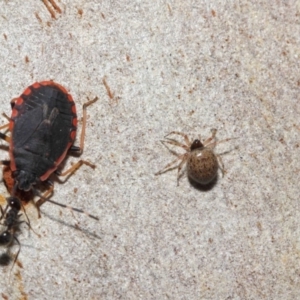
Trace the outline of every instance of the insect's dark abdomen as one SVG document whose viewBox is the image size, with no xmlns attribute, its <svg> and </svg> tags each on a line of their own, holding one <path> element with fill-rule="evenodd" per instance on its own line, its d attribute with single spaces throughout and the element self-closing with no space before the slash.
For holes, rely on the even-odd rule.
<svg viewBox="0 0 300 300">
<path fill-rule="evenodd" d="M 55 166 L 56 162 L 66 153 L 66 151 L 74 141 L 75 135 L 71 135 L 71 131 L 76 132 L 76 114 L 75 105 L 72 99 L 62 87 L 47 81 L 47 85 L 43 85 L 43 83 L 31 85 L 18 99 L 23 99 L 16 102 L 13 109 L 17 111 L 16 115 L 12 117 L 13 126 L 12 135 L 12 154 L 14 158 L 15 166 L 16 170 L 26 170 L 35 175 L 39 178 Z"/>
</svg>

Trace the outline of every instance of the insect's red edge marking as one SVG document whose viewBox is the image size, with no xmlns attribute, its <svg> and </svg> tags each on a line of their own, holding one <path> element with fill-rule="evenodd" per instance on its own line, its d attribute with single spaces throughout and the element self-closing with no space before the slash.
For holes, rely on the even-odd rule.
<svg viewBox="0 0 300 300">
<path fill-rule="evenodd" d="M 67 95 L 68 99 L 68 101 L 69 101 L 73 104 L 72 107 L 72 113 L 75 114 L 76 114 L 76 107 L 74 101 L 72 97 L 64 87 L 59 84 L 56 83 L 52 81 L 44 81 L 40 83 L 41 85 L 46 86 L 54 86 L 61 90 L 63 93 Z"/>
<path fill-rule="evenodd" d="M 65 151 L 64 152 L 56 161 L 54 166 L 50 169 L 43 175 L 40 178 L 41 181 L 43 181 L 47 180 L 50 175 L 56 170 L 58 165 L 60 165 L 60 164 L 64 159 L 69 149 L 73 143 L 74 142 L 69 142 L 67 146 Z"/>
<path fill-rule="evenodd" d="M 68 94 L 68 100 L 73 103 L 74 103 L 74 101 L 71 95 L 72 94 Z"/>
<path fill-rule="evenodd" d="M 11 137 L 10 142 L 9 150 L 10 162 L 10 167 L 12 171 L 15 171 L 16 169 L 13 153 L 12 154 L 13 148 L 13 140 Z M 9 124 L 9 128 L 10 132 L 13 132 L 14 124 L 14 120 L 12 119 L 18 115 L 18 111 L 15 109 L 13 109 L 12 112 L 11 119 Z M 17 102 L 19 99 L 18 97 Z"/>
<path fill-rule="evenodd" d="M 72 124 L 76 129 L 77 127 L 78 122 L 77 118 L 74 118 L 72 122 Z"/>
<path fill-rule="evenodd" d="M 14 123 L 13 119 L 17 117 L 19 113 L 17 109 L 13 108 L 12 110 L 10 123 L 9 124 L 9 130 L 12 132 L 13 131 Z M 19 106 L 23 104 L 23 102 L 24 102 L 22 97 L 19 97 L 14 100 L 15 105 Z M 26 89 L 25 93 L 28 90 L 31 92 L 31 90 L 29 89 Z"/>
<path fill-rule="evenodd" d="M 77 116 L 76 113 L 76 106 L 74 104 L 72 107 L 72 113 L 76 116 Z"/>
<path fill-rule="evenodd" d="M 52 81 L 48 80 L 49 81 L 44 81 L 40 82 L 40 85 L 46 86 L 50 85 L 54 85 L 56 84 Z"/>
<path fill-rule="evenodd" d="M 68 99 L 69 97 L 68 91 L 64 88 L 64 87 L 57 83 L 53 81 L 43 81 L 39 83 L 41 84 L 39 85 L 48 86 L 54 86 L 61 90 L 63 93 L 68 94 Z M 73 103 L 73 100 L 71 96 L 72 101 Z"/>
<path fill-rule="evenodd" d="M 76 131 L 75 130 L 71 132 L 70 135 L 72 141 L 74 141 L 76 136 Z M 68 148 L 69 148 L 69 147 L 68 146 Z"/>
<path fill-rule="evenodd" d="M 28 95 L 32 92 L 29 86 L 27 89 L 26 87 L 26 89 L 23 93 L 24 95 Z M 20 98 L 19 96 L 18 100 Z"/>
<path fill-rule="evenodd" d="M 12 132 L 14 126 L 13 121 L 10 121 L 9 126 L 9 131 Z"/>
<path fill-rule="evenodd" d="M 37 82 L 33 84 L 32 87 L 36 89 L 38 89 L 40 86 L 41 85 Z"/>
<path fill-rule="evenodd" d="M 56 86 L 64 92 L 62 93 L 68 94 L 68 100 L 70 96 L 71 99 L 70 101 L 74 102 L 73 101 L 72 97 L 64 87 L 56 83 L 55 84 Z"/>
<path fill-rule="evenodd" d="M 57 169 L 57 165 L 54 166 L 54 167 L 48 170 L 45 174 L 40 177 L 40 180 L 43 181 L 47 180 L 50 175 Z"/>
<path fill-rule="evenodd" d="M 10 141 L 9 152 L 10 161 L 10 165 L 11 171 L 15 171 L 16 170 L 15 159 L 14 161 L 13 150 L 14 146 L 13 144 L 13 140 L 11 137 Z M 12 133 L 14 126 L 14 122 L 15 121 L 11 120 L 9 125 L 9 129 Z M 12 115 L 14 114 L 14 110 L 13 109 Z"/>
<path fill-rule="evenodd" d="M 15 100 L 15 105 L 22 105 L 24 101 L 22 97 L 20 97 Z M 30 89 L 30 93 L 29 93 L 25 95 L 29 95 L 31 92 L 30 88 L 29 91 Z M 27 88 L 25 92 L 28 90 Z"/>
<path fill-rule="evenodd" d="M 14 127 L 14 121 L 11 119 L 9 125 L 9 130 L 11 133 Z M 13 116 L 11 116 L 12 119 Z M 12 139 L 11 138 L 11 140 L 12 140 Z"/>
<path fill-rule="evenodd" d="M 12 110 L 11 119 L 15 118 L 18 114 L 18 111 L 15 109 Z M 11 120 L 9 128 L 10 130 L 11 132 L 12 130 L 12 129 L 11 125 L 12 121 Z"/>
<path fill-rule="evenodd" d="M 11 138 L 11 140 L 9 149 L 10 163 L 10 168 L 12 172 L 16 171 L 16 167 L 14 158 L 13 153 L 13 143 Z"/>
</svg>

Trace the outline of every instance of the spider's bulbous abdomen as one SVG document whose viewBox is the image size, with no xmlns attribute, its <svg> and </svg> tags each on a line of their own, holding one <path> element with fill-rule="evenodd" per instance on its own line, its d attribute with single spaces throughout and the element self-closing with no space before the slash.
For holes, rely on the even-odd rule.
<svg viewBox="0 0 300 300">
<path fill-rule="evenodd" d="M 218 161 L 216 156 L 212 150 L 208 148 L 203 148 L 199 149 L 196 149 L 191 152 L 187 162 L 187 172 L 189 177 L 196 182 L 200 184 L 205 185 L 211 182 L 216 178 L 219 166 Z"/>
</svg>

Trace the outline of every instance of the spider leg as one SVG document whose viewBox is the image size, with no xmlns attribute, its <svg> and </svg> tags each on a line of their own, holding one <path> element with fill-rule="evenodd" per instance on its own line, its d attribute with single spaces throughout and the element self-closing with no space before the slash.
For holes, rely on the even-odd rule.
<svg viewBox="0 0 300 300">
<path fill-rule="evenodd" d="M 225 170 L 223 161 L 220 154 L 217 154 L 216 156 L 217 158 L 219 167 L 222 173 L 223 178 L 224 177 L 226 173 L 226 170 Z"/>
<path fill-rule="evenodd" d="M 178 168 L 178 166 L 174 166 L 175 163 L 181 159 L 183 159 L 181 158 L 185 155 L 184 154 L 178 157 L 174 160 L 169 163 L 159 171 L 155 173 L 155 176 L 159 175 L 171 170 Z"/>
<path fill-rule="evenodd" d="M 186 162 L 188 158 L 189 154 L 190 153 L 185 153 L 184 155 L 183 153 L 182 159 L 179 165 L 178 164 L 177 180 L 177 186 L 179 186 L 179 180 L 183 174 L 184 173 L 181 173 L 182 168 Z"/>
<path fill-rule="evenodd" d="M 190 147 L 177 141 L 172 139 L 166 138 L 166 140 L 164 140 L 160 141 L 164 144 L 167 143 L 173 145 L 178 146 L 186 150 L 187 151 L 189 151 Z M 169 148 L 168 149 L 171 151 Z"/>
<path fill-rule="evenodd" d="M 216 129 L 212 129 L 211 131 L 212 133 L 211 137 L 210 137 L 203 142 L 204 147 L 209 147 L 207 148 L 213 149 L 216 145 L 216 141 L 215 139 L 217 131 Z"/>
<path fill-rule="evenodd" d="M 175 131 L 172 131 L 164 137 L 167 138 L 169 135 L 174 134 L 175 134 L 179 135 L 183 137 L 187 146 L 190 146 L 191 143 L 187 135 L 188 134 L 185 134 L 181 132 Z"/>
</svg>

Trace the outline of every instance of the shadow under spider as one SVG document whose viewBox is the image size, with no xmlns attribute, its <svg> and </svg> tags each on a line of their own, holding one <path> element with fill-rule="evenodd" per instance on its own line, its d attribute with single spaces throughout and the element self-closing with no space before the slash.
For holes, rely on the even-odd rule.
<svg viewBox="0 0 300 300">
<path fill-rule="evenodd" d="M 218 173 L 217 176 L 208 184 L 203 185 L 198 183 L 188 176 L 189 183 L 196 189 L 200 191 L 206 192 L 204 191 L 210 191 L 217 183 L 219 177 Z"/>
</svg>

